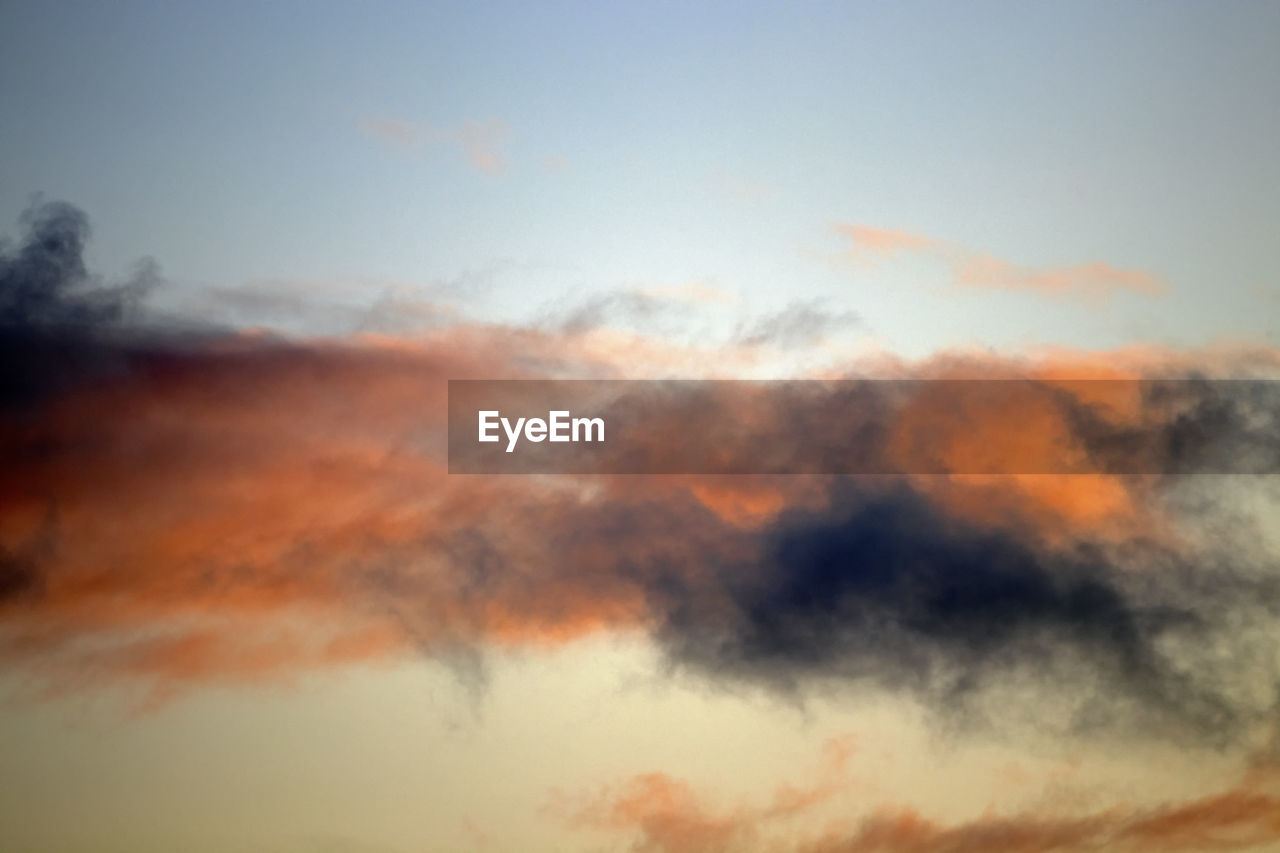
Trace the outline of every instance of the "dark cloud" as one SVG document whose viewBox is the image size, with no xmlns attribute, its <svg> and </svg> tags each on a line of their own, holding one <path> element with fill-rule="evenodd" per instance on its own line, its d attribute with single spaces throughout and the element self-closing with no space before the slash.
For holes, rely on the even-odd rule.
<svg viewBox="0 0 1280 853">
<path fill-rule="evenodd" d="M 593 296 L 553 315 L 547 325 L 560 332 L 571 335 L 584 333 L 620 321 L 624 323 L 643 327 L 666 315 L 670 315 L 677 306 L 643 293 L 630 290 Z"/>
<path fill-rule="evenodd" d="M 823 684 L 866 685 L 912 692 L 948 715 L 978 707 L 985 688 L 1015 679 L 1053 694 L 1096 697 L 1078 708 L 1070 725 L 1084 727 L 1116 715 L 1126 702 L 1135 708 L 1127 721 L 1157 724 L 1165 731 L 1225 742 L 1266 710 L 1236 701 L 1228 685 L 1239 685 L 1240 672 L 1228 674 L 1201 660 L 1197 665 L 1169 650 L 1179 645 L 1211 644 L 1228 667 L 1250 653 L 1221 630 L 1274 619 L 1278 602 L 1275 585 L 1251 583 L 1209 568 L 1193 573 L 1169 570 L 1170 554 L 1158 548 L 1119 554 L 1085 540 L 1069 548 L 1051 548 L 1015 531 L 979 528 L 960 521 L 905 485 L 874 491 L 856 481 L 841 481 L 824 510 L 788 513 L 759 534 L 755 561 L 723 563 L 710 584 L 692 584 L 678 574 L 662 576 L 649 589 L 661 618 L 658 636 L 676 664 L 717 679 L 754 682 L 792 694 Z M 1280 671 L 1273 665 L 1250 677 L 1264 676 L 1267 695 L 1280 699 Z M 1202 582 L 1217 574 L 1216 588 Z"/>
<path fill-rule="evenodd" d="M 112 369 L 119 340 L 111 337 L 133 319 L 141 298 L 159 282 L 159 271 L 153 261 L 142 261 L 131 280 L 110 286 L 88 272 L 83 255 L 91 232 L 86 213 L 67 203 L 36 200 L 22 215 L 23 237 L 16 247 L 0 250 L 0 408 L 32 401 L 79 378 Z"/>
<path fill-rule="evenodd" d="M 866 324 L 856 312 L 829 309 L 822 302 L 796 302 L 779 312 L 740 325 L 736 337 L 739 342 L 748 346 L 771 345 L 782 347 L 799 347 L 810 346 L 837 335 L 862 330 Z"/>
<path fill-rule="evenodd" d="M 1202 376 L 1176 379 L 1145 380 L 1132 383 L 1142 416 L 1132 423 L 1106 417 L 1100 406 L 1083 404 L 1073 389 L 1090 383 L 1062 383 L 1054 394 L 1067 425 L 1099 470 L 1158 473 L 1174 475 L 1209 473 L 1280 473 L 1280 380 L 1210 379 Z M 1118 380 L 1110 384 L 1122 389 L 1126 382 Z"/>
<path fill-rule="evenodd" d="M 158 282 L 158 271 L 152 262 L 144 262 L 133 280 L 110 287 L 88 273 L 83 256 L 90 233 L 89 219 L 83 211 L 67 203 L 36 201 L 21 216 L 24 238 L 17 249 L 0 255 L 0 323 L 5 329 L 91 327 L 123 321 L 144 294 Z"/>
<path fill-rule="evenodd" d="M 546 312 L 542 326 L 561 333 L 573 335 L 612 325 L 622 326 L 649 332 L 706 334 L 691 327 L 689 323 L 696 315 L 690 311 L 690 303 L 680 299 L 680 291 L 621 290 L 557 305 Z M 727 343 L 744 346 L 773 346 L 783 348 L 804 348 L 866 328 L 863 319 L 854 311 L 833 309 L 820 300 L 793 303 L 779 311 L 739 322 Z"/>
</svg>

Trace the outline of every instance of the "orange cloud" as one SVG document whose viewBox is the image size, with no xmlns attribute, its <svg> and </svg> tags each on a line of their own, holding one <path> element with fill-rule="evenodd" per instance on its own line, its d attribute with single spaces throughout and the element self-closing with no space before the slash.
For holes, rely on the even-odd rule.
<svg viewBox="0 0 1280 853">
<path fill-rule="evenodd" d="M 460 145 L 469 163 L 478 171 L 488 174 L 499 174 L 507 169 L 507 161 L 501 150 L 503 142 L 509 133 L 509 129 L 505 123 L 495 119 L 480 121 L 468 119 L 455 129 L 443 132 L 446 136 L 454 138 Z"/>
<path fill-rule="evenodd" d="M 1040 268 L 1020 266 L 1005 260 L 952 243 L 905 231 L 881 229 L 859 224 L 839 224 L 834 229 L 849 238 L 850 246 L 846 253 L 846 258 L 865 264 L 907 255 L 917 257 L 944 267 L 954 287 L 1034 292 L 1049 296 L 1076 297 L 1100 302 L 1117 292 L 1128 291 L 1148 296 L 1160 296 L 1166 291 L 1165 282 L 1142 270 L 1121 270 L 1099 261 L 1063 267 Z"/>
<path fill-rule="evenodd" d="M 466 377 L 624 374 L 656 364 L 725 366 L 704 352 L 634 338 L 625 346 L 522 329 L 454 325 L 412 342 L 389 338 L 291 342 L 255 335 L 224 337 L 172 348 L 146 345 L 113 353 L 113 370 L 0 422 L 0 454 L 6 469 L 0 494 L 0 662 L 31 671 L 55 692 L 111 683 L 139 684 L 155 702 L 206 683 L 278 681 L 300 671 L 478 644 L 548 646 L 601 631 L 654 629 L 671 617 L 673 590 L 706 620 L 736 618 L 717 567 L 754 564 L 762 558 L 757 534 L 795 513 L 827 512 L 831 481 L 822 477 L 702 477 L 496 478 L 448 476 L 445 462 L 445 380 Z M 924 478 L 913 487 L 957 520 L 1037 541 L 1159 539 L 1160 514 L 1142 485 L 1111 477 L 1010 478 Z M 1050 415 L 1042 412 L 1036 428 L 1009 424 L 1011 440 L 992 452 L 1036 455 L 1068 439 Z M 948 452 L 967 453 L 964 434 L 922 409 L 917 427 L 909 417 L 898 426 Z M 970 362 L 971 372 L 1069 375 L 1067 354 L 1040 363 Z M 901 369 L 899 375 L 954 375 L 958 361 L 942 359 Z M 1008 415 L 998 407 L 968 414 L 998 427 Z M 668 441 L 677 441 L 688 425 L 672 424 Z"/>
<path fill-rule="evenodd" d="M 984 254 L 969 254 L 953 262 L 952 271 L 954 280 L 958 285 L 983 289 L 1002 289 L 1035 291 L 1050 295 L 1077 295 L 1088 298 L 1101 299 L 1113 292 L 1127 290 L 1149 296 L 1157 296 L 1164 293 L 1165 285 L 1146 271 L 1117 269 L 1105 263 L 1097 262 L 1058 268 L 1037 269 L 1016 266 L 1006 261 Z"/>
<path fill-rule="evenodd" d="M 1144 809 L 1119 806 L 1075 818 L 1028 814 L 1005 818 L 987 817 L 949 827 L 928 820 L 911 810 L 878 813 L 847 837 L 833 836 L 801 848 L 806 853 L 1084 853 L 1088 851 L 1245 851 L 1280 842 L 1280 795 L 1241 787 L 1224 793 L 1185 802 Z"/>
<path fill-rule="evenodd" d="M 938 242 L 930 238 L 904 231 L 878 228 L 857 224 L 836 225 L 836 230 L 848 236 L 852 245 L 851 254 L 858 257 L 889 256 L 906 252 L 922 252 L 934 250 L 940 246 Z"/>
<path fill-rule="evenodd" d="M 851 782 L 845 769 L 850 755 L 848 740 L 828 742 L 820 779 L 805 790 L 782 786 L 763 805 L 716 809 L 687 784 L 662 773 L 641 774 L 620 786 L 577 801 L 558 793 L 549 811 L 576 827 L 609 830 L 634 839 L 633 849 L 653 853 L 742 853 L 764 850 L 804 853 L 1085 853 L 1098 850 L 1152 853 L 1159 851 L 1245 851 L 1280 842 L 1280 796 L 1274 789 L 1274 780 L 1252 775 L 1230 790 L 1180 802 L 1141 807 L 1121 803 L 1085 814 L 1023 813 L 1006 816 L 989 814 L 970 821 L 947 825 L 932 821 L 913 810 L 881 806 L 849 830 L 832 829 L 819 834 L 784 822 L 823 804 L 850 794 Z"/>
<path fill-rule="evenodd" d="M 808 786 L 780 785 L 765 804 L 718 811 L 704 804 L 691 786 L 664 773 L 640 774 L 618 788 L 608 788 L 588 797 L 571 797 L 556 791 L 546 811 L 575 827 L 613 830 L 639 836 L 632 849 L 649 853 L 726 853 L 737 850 L 757 849 L 763 833 L 769 828 L 805 814 L 841 793 L 847 787 L 848 764 L 854 749 L 854 740 L 848 736 L 827 741 L 823 748 L 823 759 L 818 779 Z"/>
</svg>

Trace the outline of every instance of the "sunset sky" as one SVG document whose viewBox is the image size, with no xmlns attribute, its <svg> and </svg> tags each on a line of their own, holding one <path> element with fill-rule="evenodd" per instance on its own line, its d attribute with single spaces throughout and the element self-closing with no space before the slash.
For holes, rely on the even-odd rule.
<svg viewBox="0 0 1280 853">
<path fill-rule="evenodd" d="M 110 3 L 0 2 L 0 850 L 357 853 L 406 851 L 640 851 L 644 853 L 1031 853 L 1280 850 L 1280 481 L 1273 475 L 1178 475 L 1190 453 L 1278 461 L 1280 410 L 1223 379 L 1280 379 L 1280 3 Z M 935 476 L 450 475 L 445 397 L 448 379 L 849 378 L 1032 378 L 1059 396 L 1043 407 L 954 406 L 925 395 L 883 418 L 889 447 L 925 447 L 955 470 L 974 458 L 1013 474 Z M 1153 453 L 1160 465 L 1143 476 L 1035 474 L 1106 439 L 1119 454 Z M 1204 379 L 1180 399 L 1152 400 L 1132 381 L 1099 390 L 1069 380 Z M 677 421 L 655 431 L 650 448 L 700 429 Z"/>
</svg>

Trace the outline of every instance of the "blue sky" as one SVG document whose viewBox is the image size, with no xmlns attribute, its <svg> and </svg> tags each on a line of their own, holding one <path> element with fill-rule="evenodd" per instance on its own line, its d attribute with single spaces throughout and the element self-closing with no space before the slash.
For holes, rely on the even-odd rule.
<svg viewBox="0 0 1280 853">
<path fill-rule="evenodd" d="M 1141 340 L 1190 345 L 1221 338 L 1267 339 L 1276 307 L 1280 171 L 1271 144 L 1280 132 L 1279 6 L 1271 3 L 1161 4 L 1158 17 L 1144 4 L 474 4 L 376 3 L 354 11 L 345 3 L 113 4 L 7 4 L 0 12 L 0 111 L 10 119 L 0 141 L 0 204 L 15 217 L 33 191 L 73 201 L 94 217 L 96 257 L 107 270 L 123 270 L 141 254 L 155 255 L 176 289 L 328 282 L 370 302 L 387 287 L 483 282 L 464 307 L 478 316 L 526 321 L 552 302 L 625 288 L 705 282 L 739 297 L 739 315 L 810 299 L 862 315 L 865 333 L 894 351 L 919 354 L 958 344 L 1013 348 L 1032 342 L 1103 348 Z M 1053 268 L 1098 262 L 1149 273 L 1167 284 L 1167 295 L 1118 294 L 1103 306 L 1029 293 L 955 291 L 928 265 L 893 263 L 858 269 L 842 262 L 837 223 L 855 223 L 925 235 L 1027 267 Z M 469 162 L 462 138 L 469 125 L 492 156 L 488 172 Z"/>
</svg>

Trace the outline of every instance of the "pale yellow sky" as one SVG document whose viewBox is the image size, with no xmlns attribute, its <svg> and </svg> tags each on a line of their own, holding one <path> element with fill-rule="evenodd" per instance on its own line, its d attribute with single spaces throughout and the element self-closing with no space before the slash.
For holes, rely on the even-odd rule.
<svg viewBox="0 0 1280 853">
<path fill-rule="evenodd" d="M 5 710 L 0 736 L 6 783 L 0 790 L 0 825 L 14 850 L 159 851 L 531 851 L 627 850 L 638 835 L 625 827 L 575 827 L 556 814 L 554 801 L 584 802 L 641 774 L 661 772 L 688 783 L 712 811 L 729 813 L 769 802 L 780 785 L 811 786 L 821 777 L 824 742 L 847 738 L 851 755 L 830 799 L 795 822 L 779 821 L 768 832 L 813 834 L 830 825 L 847 827 L 881 808 L 908 808 L 948 825 L 995 814 L 1074 812 L 1184 800 L 1231 788 L 1240 773 L 1240 754 L 1126 741 L 940 734 L 917 705 L 885 695 L 815 698 L 800 707 L 751 690 L 726 690 L 659 676 L 660 663 L 643 641 L 600 637 L 545 654 L 494 655 L 485 687 L 475 692 L 442 667 L 426 660 L 304 677 L 295 686 L 208 689 L 137 717 L 109 693 Z"/>
</svg>

